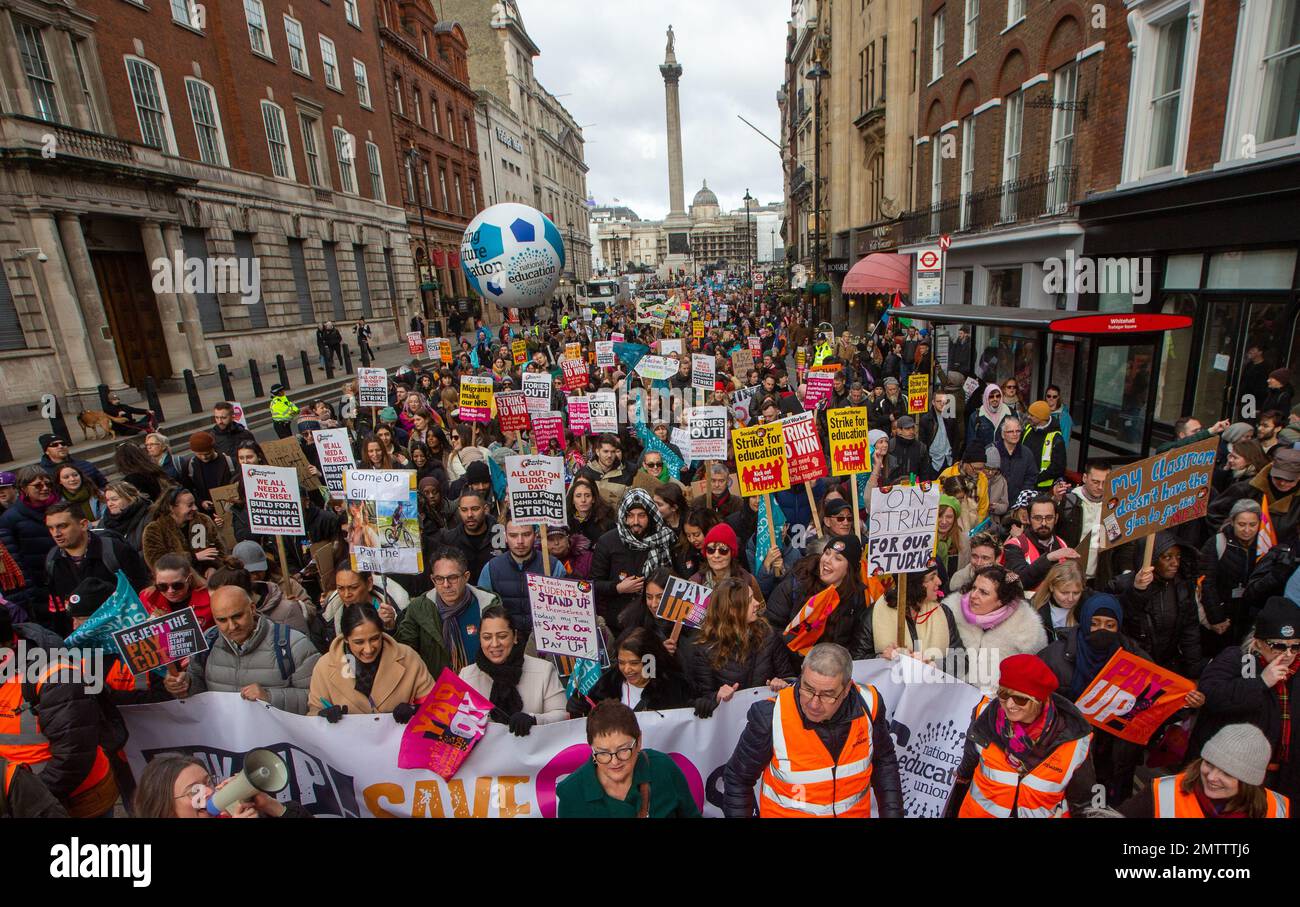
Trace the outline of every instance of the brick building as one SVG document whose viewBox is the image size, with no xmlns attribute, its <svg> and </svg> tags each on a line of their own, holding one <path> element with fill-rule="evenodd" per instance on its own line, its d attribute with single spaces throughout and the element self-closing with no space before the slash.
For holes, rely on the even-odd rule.
<svg viewBox="0 0 1300 907">
<path fill-rule="evenodd" d="M 0 9 L 0 88 L 10 102 L 0 124 L 0 262 L 0 380 L 19 409 L 49 390 L 91 398 L 97 384 L 140 386 L 147 375 L 164 384 L 188 369 L 210 375 L 222 359 L 232 367 L 297 349 L 315 351 L 314 328 L 327 318 L 344 324 L 373 315 L 377 342 L 394 342 L 415 295 L 411 256 L 392 149 L 396 146 L 379 79 L 384 78 L 375 23 L 355 0 L 333 4 L 255 0 L 200 5 L 187 0 L 148 4 L 124 0 L 22 1 Z M 192 261 L 208 270 L 204 280 L 187 281 L 161 263 Z M 218 259 L 230 260 L 228 273 L 212 273 Z"/>
<path fill-rule="evenodd" d="M 1190 315 L 1194 326 L 1144 344 L 1104 348 L 1093 356 L 1096 385 L 1089 389 L 1101 423 L 1118 408 L 1143 427 L 1142 441 L 1155 444 L 1172 434 L 1174 420 L 1190 413 L 1207 425 L 1221 418 L 1255 419 L 1268 372 L 1284 365 L 1300 375 L 1300 274 L 1297 270 L 1300 234 L 1295 212 L 1300 209 L 1300 88 L 1295 75 L 1300 62 L 1300 11 L 1295 0 L 1247 0 L 1226 4 L 1211 0 L 1145 0 L 1125 4 L 1124 16 L 1111 9 L 1093 118 L 1094 151 L 1079 208 L 1088 257 L 1136 257 L 1148 262 L 1154 279 L 1145 299 L 1119 293 L 1097 300 L 1101 309 Z M 1113 377 L 1137 371 L 1148 376 L 1135 395 Z"/>
<path fill-rule="evenodd" d="M 470 295 L 459 261 L 459 247 L 466 225 L 485 205 L 477 155 L 476 98 L 468 85 L 467 42 L 463 29 L 456 22 L 439 22 L 429 0 L 379 0 L 377 7 L 385 81 L 395 143 L 389 157 L 400 177 L 401 193 L 411 234 L 412 256 L 422 276 L 422 286 L 437 285 L 421 292 L 425 317 L 444 315 L 443 301 L 457 300 L 466 306 Z"/>
</svg>

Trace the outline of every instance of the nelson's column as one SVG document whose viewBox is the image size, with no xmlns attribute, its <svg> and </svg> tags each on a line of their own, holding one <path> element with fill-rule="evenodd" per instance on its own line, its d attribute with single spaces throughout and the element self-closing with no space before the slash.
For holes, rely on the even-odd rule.
<svg viewBox="0 0 1300 907">
<path fill-rule="evenodd" d="M 681 141 L 681 125 L 678 84 L 683 71 L 675 56 L 672 25 L 668 29 L 665 61 L 659 68 L 664 80 L 665 88 L 669 175 L 669 196 L 670 210 L 664 222 L 668 246 L 664 267 L 667 271 L 689 268 L 690 260 L 689 246 L 691 221 L 685 209 Z"/>
</svg>

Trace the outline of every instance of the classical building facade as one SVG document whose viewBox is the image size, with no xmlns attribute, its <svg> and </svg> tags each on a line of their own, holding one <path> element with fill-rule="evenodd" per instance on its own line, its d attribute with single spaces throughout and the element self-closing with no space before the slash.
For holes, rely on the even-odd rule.
<svg viewBox="0 0 1300 907">
<path fill-rule="evenodd" d="M 430 0 L 378 0 L 379 34 L 388 102 L 395 144 L 388 156 L 400 177 L 401 197 L 406 209 L 413 258 L 420 276 L 420 308 L 425 318 L 445 317 L 450 303 L 469 298 L 467 282 L 459 264 L 459 249 L 465 228 L 484 205 L 477 144 L 476 99 L 468 84 L 467 39 L 458 23 L 438 20 Z"/>
<path fill-rule="evenodd" d="M 484 89 L 477 93 L 475 107 L 480 165 L 487 205 L 508 202 L 531 204 L 533 199 L 531 157 L 523 133 L 521 121 L 508 104 L 491 91 Z"/>
<path fill-rule="evenodd" d="M 315 353 L 314 329 L 321 322 L 373 318 L 377 342 L 394 342 L 415 289 L 405 215 L 391 153 L 395 143 L 378 79 L 384 78 L 375 23 L 351 0 L 335 4 L 274 2 L 137 4 L 121 0 L 21 1 L 0 8 L 0 88 L 8 102 L 0 120 L 0 274 L 0 381 L 8 391 L 0 414 L 24 412 L 49 391 L 93 403 L 96 385 L 141 387 L 149 376 L 165 386 L 189 370 L 205 376 L 223 360 L 233 367 L 300 349 Z"/>
<path fill-rule="evenodd" d="M 564 273 L 569 280 L 585 280 L 591 274 L 591 250 L 585 164 L 582 130 L 561 103 L 536 80 L 532 60 L 542 52 L 528 34 L 515 0 L 443 0 L 447 15 L 459 22 L 468 37 L 470 83 L 479 97 L 480 122 L 500 143 L 492 160 L 504 169 L 501 158 L 513 165 L 529 164 L 527 187 L 531 194 L 522 200 L 550 217 L 564 237 L 567 253 Z M 526 151 L 517 152 L 495 132 L 499 124 L 507 135 L 516 133 Z M 492 112 L 493 99 L 507 108 L 514 119 Z M 505 182 L 518 187 L 518 180 L 503 177 L 498 171 L 498 197 Z"/>
</svg>

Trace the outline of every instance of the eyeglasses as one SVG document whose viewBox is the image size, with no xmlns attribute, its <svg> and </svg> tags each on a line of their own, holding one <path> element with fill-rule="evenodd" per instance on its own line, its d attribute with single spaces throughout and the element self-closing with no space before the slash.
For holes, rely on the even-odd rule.
<svg viewBox="0 0 1300 907">
<path fill-rule="evenodd" d="M 215 787 L 212 776 L 208 774 L 203 782 L 192 785 L 182 794 L 174 796 L 174 800 L 193 800 L 199 796 L 206 789 L 210 789 Z"/>
<path fill-rule="evenodd" d="M 181 581 L 180 582 L 162 583 L 163 582 L 156 583 L 156 588 L 160 591 L 167 592 L 165 591 L 179 592 L 189 588 L 189 581 Z"/>
<path fill-rule="evenodd" d="M 731 554 L 731 550 L 730 547 L 724 544 L 711 544 L 705 547 L 705 554 L 710 555 Z"/>
<path fill-rule="evenodd" d="M 1300 642 L 1292 643 L 1285 643 L 1267 642 L 1266 644 L 1270 649 L 1276 653 L 1281 654 L 1285 653 L 1300 654 Z"/>
<path fill-rule="evenodd" d="M 51 480 L 44 478 L 35 479 L 28 483 L 26 487 L 52 487 Z"/>
<path fill-rule="evenodd" d="M 827 520 L 848 521 L 851 519 L 851 515 L 847 513 L 842 513 L 840 514 L 830 515 L 826 517 Z"/>
<path fill-rule="evenodd" d="M 597 750 L 593 748 L 592 755 L 594 761 L 600 764 L 605 765 L 609 764 L 616 758 L 620 763 L 629 761 L 636 750 L 639 744 L 633 743 L 619 748 L 614 751 Z"/>
<path fill-rule="evenodd" d="M 1060 394 L 1053 392 L 1049 392 L 1044 396 L 1048 399 L 1054 399 L 1059 398 Z"/>
<path fill-rule="evenodd" d="M 810 702 L 824 702 L 828 704 L 833 703 L 842 697 L 847 690 L 847 687 L 837 692 L 831 693 L 813 690 L 800 684 L 799 689 L 800 696 Z"/>
<path fill-rule="evenodd" d="M 1031 703 L 1036 703 L 1038 700 L 1032 697 L 1017 693 L 1004 689 L 999 689 L 997 693 L 998 700 L 1004 703 L 1009 700 L 1017 706 L 1023 708 L 1027 706 Z"/>
<path fill-rule="evenodd" d="M 454 575 L 436 575 L 431 577 L 432 581 L 435 585 L 444 585 L 449 586 L 453 584 L 457 581 L 463 579 L 464 574 L 456 574 Z"/>
<path fill-rule="evenodd" d="M 1018 435 L 1022 434 L 1022 430 L 1018 429 L 1004 429 L 1003 432 L 1004 435 Z"/>
</svg>

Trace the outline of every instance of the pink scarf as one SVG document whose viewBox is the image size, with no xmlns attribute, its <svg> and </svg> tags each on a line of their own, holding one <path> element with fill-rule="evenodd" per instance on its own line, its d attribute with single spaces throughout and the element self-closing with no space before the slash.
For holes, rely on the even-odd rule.
<svg viewBox="0 0 1300 907">
<path fill-rule="evenodd" d="M 961 609 L 965 620 L 983 630 L 989 630 L 1007 620 L 1016 609 L 1016 604 L 1005 605 L 987 614 L 976 614 L 971 610 L 968 593 L 961 597 Z"/>
</svg>

